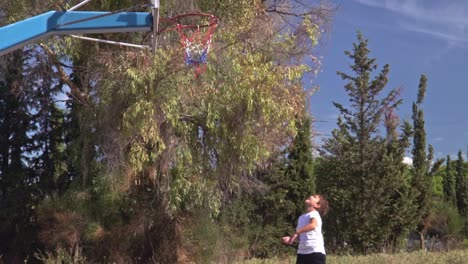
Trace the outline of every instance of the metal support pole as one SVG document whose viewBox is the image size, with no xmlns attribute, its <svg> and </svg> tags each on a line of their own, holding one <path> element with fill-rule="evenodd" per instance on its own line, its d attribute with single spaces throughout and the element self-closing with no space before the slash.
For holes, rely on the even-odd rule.
<svg viewBox="0 0 468 264">
<path fill-rule="evenodd" d="M 98 42 L 103 43 L 116 45 L 130 47 L 145 49 L 150 49 L 150 47 L 149 46 L 141 45 L 134 44 L 121 42 L 106 40 L 88 37 L 81 36 L 75 35 L 69 35 L 74 38 L 81 39 L 85 40 Z"/>
<path fill-rule="evenodd" d="M 80 7 L 91 1 L 92 0 L 86 0 L 74 6 L 67 10 L 68 11 L 72 11 L 79 8 Z"/>
<path fill-rule="evenodd" d="M 158 40 L 159 22 L 159 14 L 160 0 L 151 0 L 152 8 L 153 26 L 152 45 L 152 50 L 153 54 L 156 53 L 158 42 L 157 44 Z"/>
</svg>

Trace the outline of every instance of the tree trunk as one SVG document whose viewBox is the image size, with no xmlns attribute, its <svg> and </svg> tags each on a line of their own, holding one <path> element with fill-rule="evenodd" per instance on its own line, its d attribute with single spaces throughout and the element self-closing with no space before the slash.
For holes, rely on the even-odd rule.
<svg viewBox="0 0 468 264">
<path fill-rule="evenodd" d="M 422 232 L 419 232 L 420 238 L 420 250 L 426 251 L 425 243 L 425 239 L 424 232 L 420 231 Z"/>
</svg>

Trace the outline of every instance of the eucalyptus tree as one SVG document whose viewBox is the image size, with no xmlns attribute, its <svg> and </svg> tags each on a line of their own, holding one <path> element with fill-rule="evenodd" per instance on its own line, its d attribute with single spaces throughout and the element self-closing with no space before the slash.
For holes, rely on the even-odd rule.
<svg viewBox="0 0 468 264">
<path fill-rule="evenodd" d="M 85 248 L 85 255 L 99 259 L 106 255 L 108 261 L 131 261 L 136 256 L 168 263 L 172 263 L 183 257 L 175 249 L 182 247 L 183 232 L 190 228 L 190 215 L 200 209 L 214 218 L 234 194 L 250 186 L 256 168 L 289 143 L 297 132 L 295 120 L 303 116 L 308 92 L 303 88 L 302 77 L 319 67 L 319 62 L 312 52 L 321 34 L 328 9 L 323 5 L 305 6 L 300 13 L 285 1 L 252 1 L 161 1 L 160 9 L 162 17 L 195 12 L 212 13 L 220 17 L 210 50 L 206 72 L 195 77 L 191 68 L 184 65 L 184 49 L 179 44 L 178 33 L 170 31 L 161 34 L 155 54 L 145 51 L 74 40 L 66 37 L 58 42 L 39 45 L 55 69 L 56 77 L 70 88 L 66 128 L 73 128 L 73 133 L 67 133 L 68 179 L 74 179 L 76 183 L 69 191 L 45 201 L 38 213 L 42 231 L 40 236 L 44 244 L 53 248 L 61 243 L 70 249 Z M 147 1 L 102 1 L 89 3 L 89 9 L 117 10 Z M 148 34 L 102 34 L 103 38 L 122 41 L 146 43 Z M 302 62 L 305 55 L 309 61 L 315 61 L 312 67 Z M 67 218 L 50 217 L 64 214 Z M 67 234 L 77 234 L 72 240 Z"/>
</svg>

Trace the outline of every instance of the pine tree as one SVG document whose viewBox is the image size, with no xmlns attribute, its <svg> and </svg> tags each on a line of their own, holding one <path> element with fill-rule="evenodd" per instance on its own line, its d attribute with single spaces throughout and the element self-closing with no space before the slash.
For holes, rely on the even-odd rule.
<svg viewBox="0 0 468 264">
<path fill-rule="evenodd" d="M 396 119 L 391 118 L 392 113 L 401 102 L 398 89 L 391 90 L 383 99 L 377 99 L 383 91 L 388 81 L 389 66 L 385 65 L 382 70 L 372 77 L 377 68 L 376 59 L 369 58 L 368 40 L 364 39 L 363 34 L 357 33 L 358 42 L 353 45 L 353 52 L 348 51 L 344 53 L 355 63 L 349 67 L 355 74 L 354 76 L 341 72 L 337 72 L 342 79 L 348 81 L 344 88 L 348 94 L 350 103 L 349 109 L 338 103 L 334 103 L 341 115 L 338 121 L 338 128 L 332 132 L 332 137 L 326 140 L 324 145 L 323 159 L 318 175 L 322 175 L 318 181 L 320 189 L 324 191 L 330 198 L 332 208 L 327 226 L 331 229 L 333 239 L 337 241 L 338 246 L 347 244 L 357 251 L 364 252 L 380 250 L 383 245 L 388 244 L 392 232 L 396 230 L 392 222 L 387 220 L 389 212 L 396 212 L 395 203 L 402 200 L 397 191 L 405 189 L 405 168 L 402 164 L 404 150 L 407 146 L 410 129 L 407 123 L 401 137 L 395 130 Z M 379 126 L 383 123 L 385 113 L 390 114 L 386 124 L 388 133 L 386 139 L 379 134 Z M 406 212 L 407 208 L 400 208 Z M 404 191 L 404 196 L 409 192 Z"/>
</svg>

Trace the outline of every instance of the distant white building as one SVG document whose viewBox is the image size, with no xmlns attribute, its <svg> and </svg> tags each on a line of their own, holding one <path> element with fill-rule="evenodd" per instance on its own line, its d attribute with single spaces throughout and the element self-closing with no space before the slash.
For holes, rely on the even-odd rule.
<svg viewBox="0 0 468 264">
<path fill-rule="evenodd" d="M 409 157 L 404 157 L 402 162 L 405 164 L 409 165 L 410 166 L 414 165 L 413 164 L 413 159 Z"/>
</svg>

